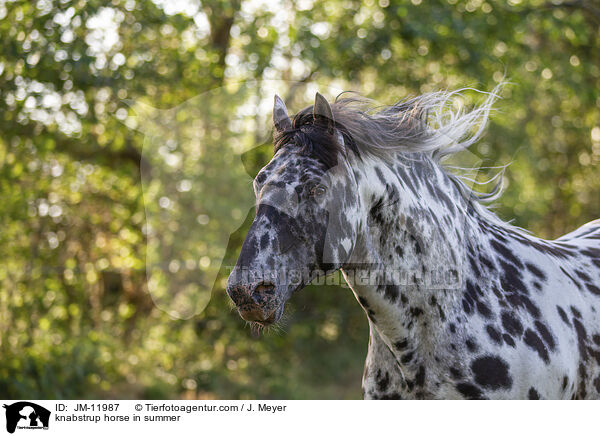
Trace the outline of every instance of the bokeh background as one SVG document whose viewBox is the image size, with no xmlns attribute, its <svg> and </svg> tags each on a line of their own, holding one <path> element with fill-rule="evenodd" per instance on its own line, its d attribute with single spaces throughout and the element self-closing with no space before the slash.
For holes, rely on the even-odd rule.
<svg viewBox="0 0 600 436">
<path fill-rule="evenodd" d="M 291 110 L 297 112 L 315 89 L 349 89 L 385 103 L 422 92 L 471 86 L 489 91 L 506 76 L 511 82 L 502 92 L 485 138 L 471 150 L 487 166 L 511 164 L 506 173 L 507 190 L 494 209 L 502 217 L 545 238 L 554 238 L 600 216 L 600 3 L 594 0 L 411 0 L 327 0 L 214 0 L 0 1 L 0 398 L 223 398 L 359 398 L 361 373 L 368 342 L 367 322 L 349 289 L 339 286 L 309 286 L 292 299 L 283 328 L 260 336 L 252 332 L 231 308 L 223 289 L 225 274 L 221 271 L 205 311 L 186 320 L 176 319 L 154 305 L 146 281 L 146 237 L 141 165 L 144 137 L 124 100 L 140 101 L 166 110 L 215 89 L 226 89 L 233 97 L 220 100 L 222 117 L 198 134 L 201 141 L 220 145 L 209 149 L 208 159 L 242 155 L 249 174 L 269 159 L 268 128 L 269 108 L 259 104 L 261 93 L 240 93 L 238 83 L 280 79 L 291 84 L 282 94 Z M 239 124 L 228 122 L 228 115 L 247 102 L 245 112 L 256 119 L 242 139 L 234 134 Z M 234 260 L 253 212 L 229 241 L 228 257 Z M 242 216 L 233 198 L 215 213 Z M 221 268 L 203 258 L 196 268 Z M 205 217 L 189 226 L 208 224 Z"/>
</svg>

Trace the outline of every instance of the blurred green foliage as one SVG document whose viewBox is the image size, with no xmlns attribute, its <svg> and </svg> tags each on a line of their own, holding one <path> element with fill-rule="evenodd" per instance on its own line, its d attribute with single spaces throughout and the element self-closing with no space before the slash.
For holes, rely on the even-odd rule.
<svg viewBox="0 0 600 436">
<path fill-rule="evenodd" d="M 173 107 L 209 90 L 249 80 L 277 79 L 293 82 L 284 98 L 295 111 L 319 87 L 355 90 L 384 103 L 431 90 L 469 86 L 489 90 L 506 76 L 510 81 L 498 103 L 485 139 L 472 150 L 488 166 L 512 163 L 507 172 L 508 189 L 496 208 L 499 215 L 544 237 L 554 238 L 600 215 L 600 6 L 594 1 L 495 0 L 327 1 L 206 0 L 18 1 L 0 0 L 0 349 L 0 398 L 358 398 L 367 340 L 367 323 L 348 289 L 332 286 L 308 287 L 293 298 L 282 330 L 255 336 L 234 313 L 222 289 L 226 273 L 223 269 L 204 313 L 188 320 L 175 320 L 155 307 L 146 287 L 144 217 L 140 163 L 144 135 L 127 125 L 131 111 L 123 100 L 133 98 L 161 108 Z M 244 157 L 244 164 L 253 172 L 269 157 L 270 149 L 264 146 Z M 226 264 L 234 259 L 252 215 L 231 238 Z M 269 112 L 257 113 L 256 144 L 265 142 Z M 221 112 L 232 113 L 239 103 L 233 98 Z M 223 154 L 234 146 L 223 140 Z"/>
</svg>

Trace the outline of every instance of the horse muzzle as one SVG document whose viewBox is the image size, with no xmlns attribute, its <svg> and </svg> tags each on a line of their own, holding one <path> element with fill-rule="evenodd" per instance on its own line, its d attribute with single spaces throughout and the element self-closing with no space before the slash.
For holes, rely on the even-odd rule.
<svg viewBox="0 0 600 436">
<path fill-rule="evenodd" d="M 277 322 L 282 316 L 284 303 L 282 298 L 277 294 L 275 285 L 269 282 L 260 282 L 252 285 L 246 284 L 236 284 L 228 283 L 227 288 L 227 292 L 229 296 L 235 304 L 240 315 L 244 320 L 261 324 L 266 325 Z"/>
</svg>

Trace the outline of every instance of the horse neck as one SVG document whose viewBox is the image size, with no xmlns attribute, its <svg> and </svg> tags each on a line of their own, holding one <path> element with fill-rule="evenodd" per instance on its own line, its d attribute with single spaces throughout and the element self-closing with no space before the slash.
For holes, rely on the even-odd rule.
<svg viewBox="0 0 600 436">
<path fill-rule="evenodd" d="M 350 261 L 343 269 L 344 276 L 382 338 L 392 350 L 394 343 L 416 343 L 420 336 L 436 334 L 430 330 L 442 326 L 443 311 L 458 304 L 457 292 L 467 274 L 467 240 L 470 245 L 482 239 L 480 218 L 455 184 L 439 165 L 421 154 L 412 160 L 400 158 L 393 162 L 370 160 L 363 162 L 356 174 L 359 185 L 363 218 L 354 252 Z"/>
</svg>

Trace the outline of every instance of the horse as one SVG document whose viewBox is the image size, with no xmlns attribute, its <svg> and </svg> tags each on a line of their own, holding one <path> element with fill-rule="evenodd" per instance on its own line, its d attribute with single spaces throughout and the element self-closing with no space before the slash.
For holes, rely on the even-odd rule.
<svg viewBox="0 0 600 436">
<path fill-rule="evenodd" d="M 489 194 L 482 194 L 444 165 L 445 159 L 477 142 L 482 136 L 499 88 L 486 94 L 485 102 L 469 110 L 454 104 L 462 90 L 429 93 L 388 106 L 375 107 L 360 96 L 340 96 L 331 104 L 318 92 L 314 103 L 291 118 L 282 100 L 275 95 L 273 114 L 274 157 L 258 174 L 253 183 L 256 200 L 256 216 L 244 240 L 237 262 L 228 278 L 226 290 L 242 318 L 256 326 L 271 326 L 280 320 L 289 297 L 315 279 L 339 270 L 367 315 L 370 335 L 362 383 L 364 399 L 595 399 L 600 397 L 600 220 L 595 220 L 556 240 L 544 240 L 501 220 L 485 206 L 501 194 L 501 180 Z"/>
</svg>

